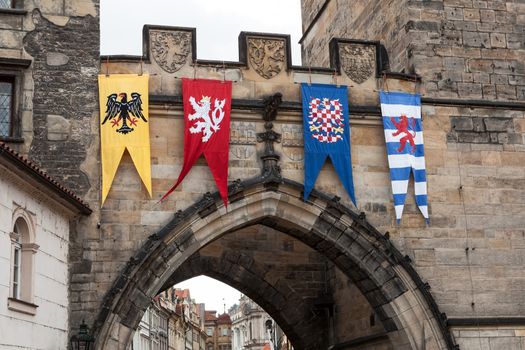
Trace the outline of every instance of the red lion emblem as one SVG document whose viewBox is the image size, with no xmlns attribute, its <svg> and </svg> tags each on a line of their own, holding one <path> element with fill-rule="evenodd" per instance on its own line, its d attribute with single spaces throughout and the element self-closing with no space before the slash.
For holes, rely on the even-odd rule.
<svg viewBox="0 0 525 350">
<path fill-rule="evenodd" d="M 397 136 L 401 134 L 405 134 L 400 140 L 400 146 L 397 150 L 398 153 L 400 153 L 404 150 L 407 140 L 412 147 L 410 153 L 415 153 L 416 147 L 414 140 L 416 134 L 415 130 L 412 135 L 408 129 L 409 123 L 408 119 L 406 115 L 401 115 L 400 118 L 401 120 L 397 123 L 394 117 L 390 117 L 390 119 L 398 131 L 392 133 L 392 136 Z M 411 119 L 411 125 L 413 129 L 416 123 L 415 119 Z"/>
</svg>

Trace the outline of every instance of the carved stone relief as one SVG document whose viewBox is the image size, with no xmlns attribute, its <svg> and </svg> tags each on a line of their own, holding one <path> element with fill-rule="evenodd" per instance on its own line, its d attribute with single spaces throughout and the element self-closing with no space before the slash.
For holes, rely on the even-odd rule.
<svg viewBox="0 0 525 350">
<path fill-rule="evenodd" d="M 295 124 L 282 124 L 282 140 L 283 152 L 288 159 L 293 162 L 300 162 L 304 159 L 303 128 L 301 125 Z M 293 168 L 301 169 L 303 166 L 290 166 Z"/>
<path fill-rule="evenodd" d="M 284 66 L 285 60 L 285 41 L 281 40 L 257 38 L 248 38 L 248 56 L 250 64 L 258 74 L 266 79 L 272 78 L 281 72 Z"/>
<path fill-rule="evenodd" d="M 355 43 L 341 43 L 339 53 L 342 67 L 347 76 L 353 81 L 360 84 L 369 79 L 376 69 L 376 47 L 372 45 L 368 45 Z"/>
<path fill-rule="evenodd" d="M 257 143 L 256 138 L 256 127 L 254 122 L 246 122 L 232 121 L 230 125 L 230 144 L 235 145 L 254 145 Z"/>
<path fill-rule="evenodd" d="M 256 126 L 254 122 L 232 121 L 230 127 L 230 152 L 232 156 L 238 159 L 244 160 L 249 159 L 254 155 L 255 151 L 255 146 L 257 142 L 256 135 Z"/>
<path fill-rule="evenodd" d="M 168 73 L 173 73 L 180 69 L 186 62 L 187 57 L 191 49 L 191 33 L 187 32 L 159 31 L 150 31 L 151 51 L 152 55 L 159 66 Z"/>
<path fill-rule="evenodd" d="M 255 153 L 255 147 L 251 146 L 231 146 L 230 148 L 230 152 L 234 157 L 234 158 L 242 160 L 247 160 L 251 158 Z"/>
<path fill-rule="evenodd" d="M 282 124 L 282 143 L 283 147 L 303 147 L 303 126 L 296 124 Z"/>
</svg>

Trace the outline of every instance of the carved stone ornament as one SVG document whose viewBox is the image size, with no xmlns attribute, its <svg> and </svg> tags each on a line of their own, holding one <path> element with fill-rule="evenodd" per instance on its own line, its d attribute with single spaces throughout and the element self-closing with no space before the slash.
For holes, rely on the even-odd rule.
<svg viewBox="0 0 525 350">
<path fill-rule="evenodd" d="M 157 31 L 150 31 L 151 49 L 151 53 L 155 60 L 161 68 L 169 73 L 173 73 L 180 69 L 186 62 L 187 57 L 191 49 L 191 33 L 187 32 Z"/>
<path fill-rule="evenodd" d="M 258 74 L 266 79 L 271 79 L 282 71 L 285 61 L 285 41 L 281 40 L 257 38 L 248 38 L 248 55 L 250 64 Z"/>
<path fill-rule="evenodd" d="M 375 72 L 376 56 L 375 47 L 376 46 L 352 43 L 347 43 L 343 44 L 340 44 L 340 56 L 342 68 L 348 77 L 353 81 L 360 84 L 366 81 Z"/>
<path fill-rule="evenodd" d="M 230 125 L 230 145 L 254 145 L 257 143 L 256 134 L 256 126 L 254 122 L 249 122 L 241 121 L 243 122 L 236 121 L 232 121 Z"/>
<path fill-rule="evenodd" d="M 283 147 L 304 147 L 303 133 L 303 129 L 302 125 L 296 124 L 282 124 L 282 131 L 283 134 L 282 139 L 282 143 Z"/>
</svg>

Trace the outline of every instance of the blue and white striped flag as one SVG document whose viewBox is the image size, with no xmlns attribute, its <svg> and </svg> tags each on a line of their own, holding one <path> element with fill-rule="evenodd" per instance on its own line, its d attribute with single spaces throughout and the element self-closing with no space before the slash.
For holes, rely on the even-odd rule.
<svg viewBox="0 0 525 350">
<path fill-rule="evenodd" d="M 415 200 L 428 225 L 429 219 L 427 201 L 427 189 L 425 165 L 422 122 L 421 117 L 421 94 L 412 94 L 400 92 L 390 92 L 380 91 L 381 106 L 388 159 L 397 223 L 399 224 L 402 216 L 410 174 L 413 170 L 415 189 Z"/>
</svg>

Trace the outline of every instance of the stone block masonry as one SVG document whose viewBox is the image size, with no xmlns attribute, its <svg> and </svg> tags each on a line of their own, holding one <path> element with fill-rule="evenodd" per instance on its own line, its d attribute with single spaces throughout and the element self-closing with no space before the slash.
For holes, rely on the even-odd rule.
<svg viewBox="0 0 525 350">
<path fill-rule="evenodd" d="M 33 141 L 28 155 L 50 173 L 49 174 L 62 180 L 68 187 L 76 190 L 80 194 L 85 194 L 90 186 L 88 177 L 80 168 L 87 155 L 87 150 L 91 144 L 91 121 L 94 111 L 98 110 L 97 97 L 97 81 L 99 53 L 99 28 L 98 19 L 91 16 L 70 18 L 65 26 L 59 26 L 46 19 L 37 9 L 31 14 L 36 28 L 25 37 L 24 44 L 27 51 L 33 58 L 34 95 L 33 100 Z M 61 125 L 60 130 L 56 130 L 57 123 Z"/>
<path fill-rule="evenodd" d="M 331 36 L 381 41 L 388 51 L 391 71 L 421 74 L 424 91 L 423 117 L 431 225 L 426 227 L 409 192 L 401 226 L 395 226 L 383 131 L 377 107 L 377 90 L 381 83 L 373 68 L 388 66 L 376 60 L 375 42 L 339 41 L 338 61 L 342 66 L 336 77 L 339 84 L 350 85 L 352 161 L 359 212 L 365 212 L 368 222 L 382 233 L 390 232 L 389 244 L 398 249 L 422 279 L 415 288 L 425 292 L 427 283 L 440 311 L 452 319 L 515 319 L 523 316 L 524 257 L 524 143 L 525 119 L 522 104 L 524 97 L 523 3 L 516 1 L 332 1 L 304 0 L 304 30 L 311 28 L 303 40 L 304 67 L 290 67 L 287 37 L 252 33 L 241 36 L 240 63 L 200 61 L 193 44 L 195 31 L 185 28 L 151 27 L 146 31 L 143 57 L 112 58 L 108 68 L 113 74 L 139 72 L 140 65 L 151 76 L 150 99 L 153 199 L 147 195 L 128 155 L 124 156 L 105 206 L 100 208 L 98 114 L 96 74 L 107 67 L 99 62 L 97 4 L 89 1 L 40 1 L 40 10 L 1 23 L 1 55 L 32 59 L 32 65 L 24 75 L 24 143 L 18 147 L 54 175 L 85 196 L 95 213 L 77 223 L 71 233 L 72 246 L 68 257 L 70 276 L 70 327 L 76 327 L 83 318 L 92 326 L 98 316 L 116 311 L 126 326 L 140 318 L 142 302 L 149 298 L 151 290 L 163 283 L 158 275 L 173 250 L 182 253 L 196 241 L 195 233 L 188 229 L 173 239 L 175 243 L 164 250 L 136 281 L 130 278 L 138 262 L 130 257 L 144 257 L 159 240 L 148 239 L 182 210 L 191 210 L 205 193 L 216 189 L 205 163 L 198 162 L 185 182 L 164 203 L 156 203 L 179 173 L 183 155 L 181 84 L 174 76 L 211 78 L 234 77 L 231 150 L 228 181 L 245 180 L 261 173 L 260 158 L 265 147 L 254 136 L 265 129 L 260 115 L 263 99 L 279 91 L 283 96 L 283 107 L 273 125 L 283 141 L 276 145 L 283 177 L 303 184 L 303 148 L 299 82 L 308 80 L 308 66 L 330 66 L 329 44 Z M 265 286 L 274 307 L 284 310 L 288 323 L 307 331 L 308 319 L 278 295 L 305 296 L 304 304 L 325 289 L 326 271 L 315 263 L 319 260 L 335 262 L 342 271 L 357 271 L 350 261 L 317 236 L 323 234 L 362 258 L 362 265 L 382 279 L 388 277 L 379 262 L 370 258 L 362 243 L 367 234 L 355 232 L 352 239 L 340 232 L 334 218 L 330 223 L 320 220 L 312 231 L 292 231 L 280 241 L 268 232 L 230 234 L 231 239 L 205 241 L 209 222 L 227 209 L 215 204 L 203 209 L 200 234 L 205 260 L 187 260 L 190 271 L 212 272 L 209 263 L 219 262 L 234 281 L 252 285 L 260 271 L 272 282 Z M 339 279 L 332 265 L 328 275 L 336 304 L 336 333 L 342 343 L 396 328 L 390 318 L 395 315 L 369 277 L 363 274 Z M 523 344 L 523 329 L 514 324 L 493 334 L 488 326 L 477 339 L 467 326 L 453 326 L 455 336 L 462 349 L 477 349 L 480 340 L 492 350 Z M 288 192 L 274 192 L 270 186 L 250 196 L 267 198 L 258 210 L 277 214 L 260 223 L 266 227 L 276 225 L 276 216 L 293 216 L 292 222 L 310 221 L 307 210 L 316 211 L 322 199 L 301 202 L 303 211 L 274 210 L 295 198 Z M 329 162 L 325 164 L 315 188 L 351 206 Z M 104 304 L 111 286 L 123 289 L 135 283 L 143 288 L 120 306 Z M 312 82 L 333 82 L 332 69 L 313 69 Z M 390 88 L 413 92 L 413 81 L 389 79 Z M 232 225 L 249 220 L 251 214 L 240 210 L 224 222 Z M 164 40 L 178 53 L 177 59 L 159 56 Z M 240 190 L 227 210 L 244 205 L 249 195 Z M 123 344 L 130 329 L 123 328 L 110 342 Z M 396 305 L 407 311 L 418 302 L 401 298 Z M 263 43 L 279 53 L 249 51 Z M 487 106 L 482 103 L 502 101 L 514 103 Z M 371 327 L 372 308 L 379 321 Z M 416 334 L 432 333 L 431 326 Z M 310 246 L 299 250 L 299 240 Z M 342 318 L 345 313 L 355 314 L 356 318 Z M 326 308 L 314 313 L 324 317 Z M 392 289 L 389 280 L 383 289 Z"/>
<path fill-rule="evenodd" d="M 426 96 L 435 97 L 494 100 L 525 100 L 525 5 L 520 1 L 495 0 L 491 1 L 395 1 L 386 6 L 382 0 L 365 2 L 358 1 L 349 6 L 345 1 L 329 1 L 323 13 L 315 17 L 321 7 L 313 1 L 302 1 L 303 15 L 303 59 L 306 66 L 328 66 L 328 58 L 324 49 L 328 40 L 333 37 L 346 37 L 382 40 L 390 56 L 390 62 L 394 70 L 422 75 Z M 306 34 L 305 29 L 310 27 L 310 31 Z"/>
</svg>

